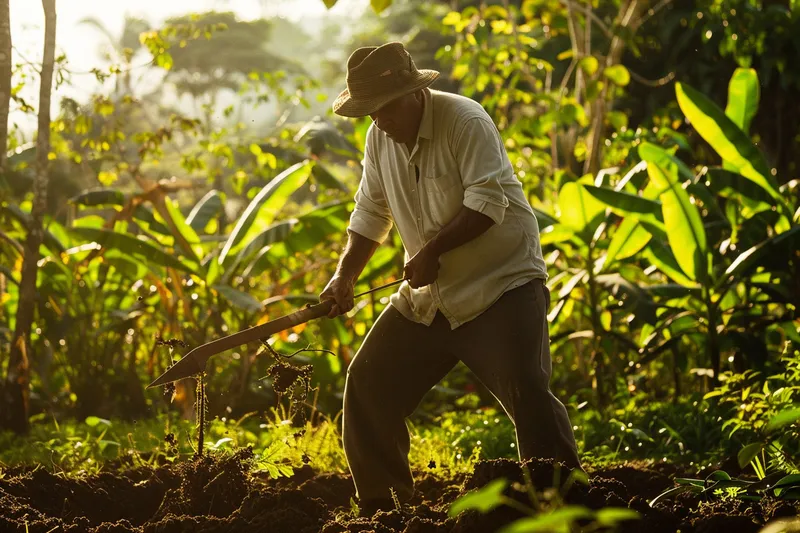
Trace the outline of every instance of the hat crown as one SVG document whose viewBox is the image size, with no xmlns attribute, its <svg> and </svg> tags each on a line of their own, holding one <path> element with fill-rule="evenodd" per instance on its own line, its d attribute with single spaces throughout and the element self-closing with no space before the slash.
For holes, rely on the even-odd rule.
<svg viewBox="0 0 800 533">
<path fill-rule="evenodd" d="M 398 42 L 392 42 L 379 47 L 366 47 L 358 49 L 348 58 L 346 82 L 351 95 L 360 98 L 380 95 L 393 91 L 396 87 L 410 82 L 417 70 L 412 58 L 403 45 Z"/>
<path fill-rule="evenodd" d="M 401 42 L 391 42 L 380 46 L 362 47 L 352 52 L 347 62 L 346 89 L 341 92 L 332 105 L 333 111 L 341 116 L 360 117 L 370 115 L 395 99 L 428 87 L 439 75 L 439 71 L 427 69 L 417 69 L 411 56 Z"/>
</svg>

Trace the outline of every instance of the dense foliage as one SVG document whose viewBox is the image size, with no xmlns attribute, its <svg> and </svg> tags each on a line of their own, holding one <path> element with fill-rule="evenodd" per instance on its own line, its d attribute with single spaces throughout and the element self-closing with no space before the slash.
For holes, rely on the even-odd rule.
<svg viewBox="0 0 800 533">
<path fill-rule="evenodd" d="M 733 457 L 736 467 L 763 477 L 769 472 L 797 473 L 800 370 L 800 183 L 796 176 L 798 107 L 778 107 L 797 94 L 798 9 L 783 3 L 746 0 L 580 2 L 548 0 L 428 3 L 372 1 L 376 12 L 363 15 L 362 32 L 344 36 L 330 24 L 312 38 L 283 19 L 244 22 L 227 12 L 178 17 L 159 27 L 131 18 L 97 77 L 113 80 L 113 87 L 82 102 L 65 98 L 51 123 L 50 184 L 36 284 L 35 315 L 28 352 L 31 438 L 45 449 L 12 446 L 13 435 L 4 436 L 2 462 L 54 460 L 65 468 L 90 469 L 99 458 L 158 463 L 193 452 L 196 383 L 186 379 L 166 393 L 144 387 L 191 347 L 266 321 L 318 299 L 343 246 L 369 120 L 341 121 L 328 114 L 330 98 L 343 84 L 343 58 L 356 45 L 402 37 L 421 66 L 442 69 L 441 87 L 481 101 L 500 129 L 513 165 L 538 218 L 553 297 L 550 315 L 555 390 L 567 403 L 586 460 L 645 459 L 703 465 Z M 336 427 L 346 369 L 361 340 L 388 301 L 388 292 L 362 299 L 345 318 L 316 321 L 212 358 L 205 376 L 209 450 L 253 444 L 260 453 L 258 466 L 274 476 L 318 456 L 320 468 L 345 469 Z M 459 366 L 430 394 L 413 419 L 415 464 L 462 470 L 476 457 L 515 457 L 512 428 L 487 391 Z M 26 238 L 32 227 L 34 145 L 12 130 L 7 167 L 0 178 L 0 359 L 4 372 L 16 323 Z M 291 364 L 313 364 L 312 393 L 299 405 L 277 395 L 264 375 L 275 360 L 293 353 Z M 396 279 L 403 267 L 402 244 L 394 231 L 371 260 L 355 288 L 359 292 Z M 137 88 L 130 69 L 134 57 L 143 57 L 161 85 L 153 92 Z M 304 41 L 307 57 L 274 53 L 276 39 Z M 165 104 L 164 89 L 191 101 L 195 112 Z M 13 85 L 37 83 L 25 65 L 17 66 Z M 341 52 L 335 62 L 325 52 L 333 41 Z M 178 427 L 178 443 L 160 437 Z M 28 103 L 16 97 L 16 107 L 35 112 Z"/>
</svg>

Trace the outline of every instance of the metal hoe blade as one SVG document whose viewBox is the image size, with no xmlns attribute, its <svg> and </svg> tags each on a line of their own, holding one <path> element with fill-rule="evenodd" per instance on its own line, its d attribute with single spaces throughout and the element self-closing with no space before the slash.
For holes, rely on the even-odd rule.
<svg viewBox="0 0 800 533">
<path fill-rule="evenodd" d="M 265 339 L 274 334 L 286 330 L 314 319 L 328 315 L 333 305 L 332 299 L 327 301 L 302 309 L 260 325 L 220 338 L 192 349 L 186 355 L 150 384 L 147 389 L 159 386 L 195 375 L 204 371 L 207 361 L 214 355 L 247 343 Z M 405 280 L 401 279 L 396 281 L 356 295 L 355 298 L 399 284 Z"/>
</svg>

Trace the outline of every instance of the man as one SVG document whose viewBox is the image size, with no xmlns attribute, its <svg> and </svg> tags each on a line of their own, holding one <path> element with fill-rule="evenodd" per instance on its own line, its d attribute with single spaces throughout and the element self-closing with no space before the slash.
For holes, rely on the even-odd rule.
<svg viewBox="0 0 800 533">
<path fill-rule="evenodd" d="M 550 302 L 537 222 L 513 170 L 496 127 L 484 109 L 472 99 L 427 88 L 440 73 L 418 69 L 401 43 L 357 49 L 348 60 L 347 87 L 332 105 L 335 113 L 348 117 L 371 116 L 373 123 L 367 132 L 363 175 L 349 224 L 349 239 L 334 275 L 319 298 L 334 301 L 331 318 L 350 311 L 354 304 L 354 284 L 373 253 L 395 223 L 406 249 L 405 281 L 373 326 L 348 369 L 343 406 L 343 444 L 363 514 L 392 506 L 391 490 L 403 501 L 413 495 L 413 481 L 408 462 L 409 436 L 405 421 L 428 391 L 461 360 L 496 397 L 515 424 L 519 458 L 556 458 L 571 468 L 581 468 L 567 409 L 549 390 L 551 363 L 546 313 Z"/>
</svg>

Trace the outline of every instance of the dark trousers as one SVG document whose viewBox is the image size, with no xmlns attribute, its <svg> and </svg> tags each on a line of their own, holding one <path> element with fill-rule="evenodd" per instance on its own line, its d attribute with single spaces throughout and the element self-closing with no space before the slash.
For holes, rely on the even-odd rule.
<svg viewBox="0 0 800 533">
<path fill-rule="evenodd" d="M 408 320 L 390 305 L 384 311 L 372 327 L 348 369 L 344 397 L 343 444 L 358 496 L 362 500 L 389 498 L 392 487 L 402 500 L 413 495 L 413 480 L 408 461 L 410 439 L 405 420 L 416 408 L 425 394 L 444 377 L 461 360 L 495 396 L 515 425 L 519 458 L 555 458 L 571 468 L 580 466 L 575 440 L 567 410 L 549 389 L 551 369 L 547 315 L 551 293 L 541 280 L 534 280 L 505 294 L 481 315 L 453 331 L 440 312 L 430 327 Z"/>
</svg>

